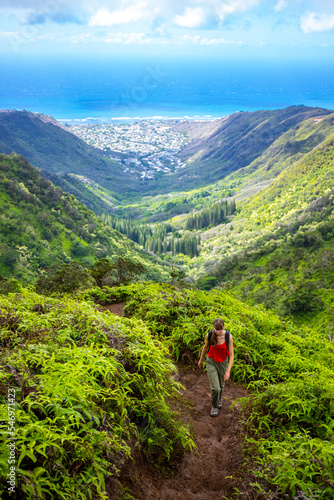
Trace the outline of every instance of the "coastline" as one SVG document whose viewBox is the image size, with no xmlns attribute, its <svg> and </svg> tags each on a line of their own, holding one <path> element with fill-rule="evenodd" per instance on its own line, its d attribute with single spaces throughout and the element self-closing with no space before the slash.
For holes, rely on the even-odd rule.
<svg viewBox="0 0 334 500">
<path fill-rule="evenodd" d="M 183 116 L 177 116 L 173 117 L 163 116 L 148 116 L 140 117 L 142 116 L 130 117 L 109 117 L 111 118 L 103 117 L 72 118 L 62 118 L 56 119 L 59 123 L 65 124 L 64 123 L 80 125 L 94 125 L 119 124 L 134 123 L 139 121 L 174 122 L 188 121 L 199 122 L 215 121 L 224 118 L 229 115 L 224 115 L 215 117 L 210 115 L 206 115 L 202 116 L 198 115 L 191 116 L 185 115 Z"/>
</svg>

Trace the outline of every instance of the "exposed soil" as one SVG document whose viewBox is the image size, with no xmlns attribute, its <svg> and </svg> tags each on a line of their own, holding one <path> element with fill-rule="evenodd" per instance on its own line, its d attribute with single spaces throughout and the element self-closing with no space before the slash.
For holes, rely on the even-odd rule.
<svg viewBox="0 0 334 500">
<path fill-rule="evenodd" d="M 230 494 L 232 483 L 231 478 L 226 479 L 227 476 L 235 476 L 235 472 L 240 469 L 242 464 L 240 426 L 237 413 L 230 409 L 231 404 L 237 399 L 249 395 L 245 389 L 231 382 L 226 384 L 223 396 L 223 406 L 217 417 L 210 417 L 211 403 L 211 393 L 207 375 L 197 368 L 194 372 L 184 371 L 179 366 L 179 381 L 185 386 L 184 399 L 191 401 L 194 406 L 189 416 L 193 425 L 195 441 L 198 451 L 194 451 L 184 457 L 175 477 L 167 480 L 160 486 L 157 498 L 161 500 L 206 500 L 210 498 L 218 499 Z"/>
<path fill-rule="evenodd" d="M 197 449 L 185 455 L 173 476 L 166 479 L 154 465 L 149 463 L 135 450 L 131 453 L 134 459 L 124 464 L 120 478 L 120 483 L 127 486 L 122 490 L 117 480 L 112 480 L 107 487 L 110 500 L 128 499 L 141 500 L 186 500 L 231 499 L 236 485 L 239 489 L 241 494 L 237 498 L 252 499 L 256 498 L 249 488 L 250 477 L 243 477 L 241 445 L 241 425 L 237 412 L 230 409 L 231 404 L 240 398 L 249 395 L 245 389 L 232 382 L 226 384 L 223 397 L 223 406 L 217 417 L 210 417 L 211 404 L 210 391 L 207 375 L 197 368 L 193 370 L 179 366 L 179 372 L 177 378 L 185 387 L 184 393 L 186 413 L 185 419 L 192 425 Z"/>
<path fill-rule="evenodd" d="M 232 403 L 242 397 L 249 395 L 246 389 L 230 381 L 226 383 L 223 395 L 223 406 L 217 417 L 210 417 L 211 403 L 211 394 L 207 374 L 198 368 L 188 368 L 178 365 L 178 374 L 175 378 L 185 386 L 183 393 L 186 413 L 185 418 L 192 426 L 197 449 L 185 455 L 172 478 L 163 479 L 156 467 L 148 463 L 135 453 L 134 460 L 125 464 L 120 479 L 121 483 L 127 485 L 126 491 L 136 500 L 201 500 L 230 498 L 236 485 L 240 488 L 242 459 L 241 444 L 241 425 L 238 412 L 230 409 Z M 115 500 L 119 498 L 129 498 L 121 494 L 119 488 L 114 482 L 114 490 L 109 500 Z M 121 304 L 114 304 L 107 309 L 115 313 L 117 305 L 122 311 Z M 248 496 L 246 492 L 248 484 L 245 484 L 245 498 L 254 498 Z"/>
<path fill-rule="evenodd" d="M 105 306 L 103 306 L 103 309 L 106 310 L 110 311 L 111 313 L 116 314 L 120 316 L 122 316 L 123 310 L 125 306 L 125 303 L 113 303 L 113 304 Z"/>
</svg>

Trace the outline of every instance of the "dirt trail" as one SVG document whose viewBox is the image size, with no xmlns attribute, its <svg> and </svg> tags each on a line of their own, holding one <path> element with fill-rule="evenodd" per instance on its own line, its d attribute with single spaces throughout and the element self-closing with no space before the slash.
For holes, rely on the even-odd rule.
<svg viewBox="0 0 334 500">
<path fill-rule="evenodd" d="M 116 314 L 120 316 L 122 316 L 123 310 L 125 306 L 125 303 L 115 303 L 107 306 L 103 306 L 103 310 L 107 310 L 114 314 Z"/>
<path fill-rule="evenodd" d="M 179 368 L 179 380 L 186 388 L 184 396 L 195 405 L 190 415 L 194 429 L 195 441 L 199 452 L 194 451 L 185 456 L 174 478 L 166 480 L 161 486 L 158 496 L 159 500 L 206 500 L 210 498 L 218 499 L 231 492 L 231 479 L 226 479 L 226 476 L 235 476 L 235 472 L 240 468 L 242 461 L 240 446 L 240 427 L 236 413 L 230 410 L 231 404 L 237 399 L 247 395 L 247 390 L 231 382 L 226 384 L 223 396 L 223 406 L 217 417 L 210 417 L 211 402 L 210 391 L 207 375 L 197 368 L 192 374 Z"/>
<path fill-rule="evenodd" d="M 238 477 L 242 463 L 240 425 L 237 412 L 230 411 L 231 404 L 238 399 L 248 395 L 247 390 L 232 382 L 227 382 L 225 388 L 223 396 L 223 406 L 217 417 L 210 417 L 211 403 L 210 389 L 207 374 L 197 368 L 187 369 L 179 365 L 176 380 L 182 383 L 185 388 L 183 395 L 189 409 L 186 419 L 191 422 L 194 434 L 195 442 L 198 449 L 184 456 L 176 473 L 173 477 L 163 480 L 155 467 L 145 463 L 140 463 L 135 459 L 137 466 L 132 462 L 131 466 L 125 467 L 122 476 L 129 488 L 129 492 L 135 500 L 201 500 L 230 498 L 235 482 L 226 476 Z M 121 315 L 120 304 L 107 307 L 114 314 L 118 306 Z"/>
</svg>

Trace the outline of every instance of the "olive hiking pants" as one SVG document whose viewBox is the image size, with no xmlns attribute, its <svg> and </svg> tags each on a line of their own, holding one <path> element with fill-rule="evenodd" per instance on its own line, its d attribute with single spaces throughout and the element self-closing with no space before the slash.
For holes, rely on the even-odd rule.
<svg viewBox="0 0 334 500">
<path fill-rule="evenodd" d="M 206 361 L 206 367 L 210 385 L 211 391 L 212 402 L 212 406 L 216 408 L 218 407 L 218 401 L 221 396 L 225 386 L 224 376 L 227 370 L 228 366 L 228 358 L 222 362 L 215 362 L 212 358 L 207 356 Z"/>
</svg>

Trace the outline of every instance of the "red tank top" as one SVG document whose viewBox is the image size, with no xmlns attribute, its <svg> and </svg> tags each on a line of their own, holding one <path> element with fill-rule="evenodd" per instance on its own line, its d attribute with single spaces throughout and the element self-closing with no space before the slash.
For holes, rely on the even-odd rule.
<svg viewBox="0 0 334 500">
<path fill-rule="evenodd" d="M 208 356 L 214 359 L 215 362 L 222 362 L 226 360 L 226 358 L 230 356 L 228 349 L 225 342 L 223 344 L 214 346 L 210 346 Z"/>
</svg>

